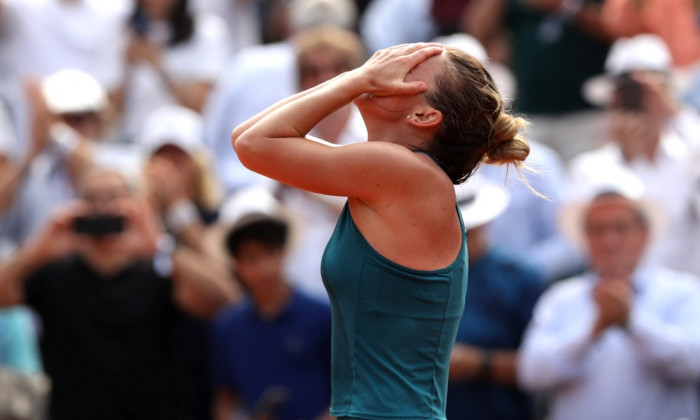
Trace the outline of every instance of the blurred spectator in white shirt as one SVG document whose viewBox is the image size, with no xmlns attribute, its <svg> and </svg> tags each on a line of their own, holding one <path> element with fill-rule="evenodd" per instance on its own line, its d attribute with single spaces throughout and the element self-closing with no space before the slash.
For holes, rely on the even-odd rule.
<svg viewBox="0 0 700 420">
<path fill-rule="evenodd" d="M 122 57 L 120 43 L 132 0 L 0 0 L 0 90 L 10 102 L 15 118 L 23 153 L 26 147 L 25 137 L 28 124 L 28 108 L 22 87 L 26 78 L 41 79 L 58 71 L 68 68 L 80 70 L 92 76 L 109 92 L 114 91 L 121 82 Z"/>
<path fill-rule="evenodd" d="M 519 382 L 532 392 L 545 392 L 550 398 L 549 420 L 620 420 L 696 419 L 699 414 L 695 388 L 700 375 L 700 287 L 700 280 L 692 275 L 645 263 L 642 257 L 646 246 L 655 240 L 663 222 L 663 213 L 656 203 L 643 197 L 643 186 L 633 177 L 608 177 L 579 190 L 580 196 L 565 207 L 562 216 L 562 227 L 578 243 L 584 246 L 590 258 L 590 271 L 580 276 L 553 285 L 538 302 L 521 349 L 519 363 Z"/>
<path fill-rule="evenodd" d="M 216 159 L 217 169 L 227 193 L 250 184 L 270 185 L 269 180 L 243 167 L 239 161 L 231 145 L 230 134 L 234 127 L 278 101 L 296 93 L 299 88 L 299 77 L 296 62 L 296 48 L 294 44 L 294 34 L 311 27 L 326 24 L 350 30 L 355 24 L 356 9 L 352 0 L 291 0 L 288 6 L 288 24 L 291 32 L 286 40 L 279 42 L 246 48 L 236 54 L 228 61 L 220 79 L 208 101 L 205 111 L 206 142 L 213 151 Z"/>
<path fill-rule="evenodd" d="M 164 105 L 180 104 L 200 113 L 211 90 L 219 76 L 229 52 L 229 35 L 225 24 L 219 16 L 208 14 L 194 14 L 190 11 L 188 0 L 138 0 L 129 21 L 130 31 L 127 35 L 125 50 L 126 67 L 123 86 L 117 101 L 122 117 L 120 126 L 123 140 L 132 141 L 139 132 L 147 114 Z"/>
<path fill-rule="evenodd" d="M 606 63 L 607 74 L 593 79 L 586 84 L 584 93 L 590 100 L 604 105 L 610 121 L 610 134 L 612 141 L 597 149 L 583 153 L 570 162 L 571 190 L 576 191 L 580 185 L 602 176 L 633 175 L 645 185 L 647 195 L 662 203 L 668 215 L 668 232 L 651 246 L 648 257 L 671 268 L 700 274 L 700 240 L 700 219 L 694 209 L 693 197 L 698 191 L 691 181 L 693 168 L 698 165 L 693 156 L 700 144 L 700 121 L 694 111 L 683 108 L 672 85 L 670 54 L 664 42 L 656 35 L 644 34 L 629 38 L 623 38 L 615 42 Z"/>
</svg>

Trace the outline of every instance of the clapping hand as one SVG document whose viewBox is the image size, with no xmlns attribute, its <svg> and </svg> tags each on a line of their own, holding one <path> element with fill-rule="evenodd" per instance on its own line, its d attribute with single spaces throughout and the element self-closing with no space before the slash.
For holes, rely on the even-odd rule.
<svg viewBox="0 0 700 420">
<path fill-rule="evenodd" d="M 630 311 L 630 303 L 632 291 L 631 286 L 628 281 L 613 279 L 599 281 L 594 291 L 594 300 L 598 309 L 598 324 L 600 328 L 604 329 L 611 326 L 618 326 L 625 327 L 628 323 Z"/>
</svg>

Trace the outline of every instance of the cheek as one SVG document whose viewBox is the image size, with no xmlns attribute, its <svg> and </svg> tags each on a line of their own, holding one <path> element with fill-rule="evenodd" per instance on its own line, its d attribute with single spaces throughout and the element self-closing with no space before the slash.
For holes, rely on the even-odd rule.
<svg viewBox="0 0 700 420">
<path fill-rule="evenodd" d="M 386 111 L 393 112 L 404 112 L 410 109 L 415 101 L 413 97 L 393 95 L 394 96 L 372 96 L 368 97 L 368 101 L 380 108 Z"/>
</svg>

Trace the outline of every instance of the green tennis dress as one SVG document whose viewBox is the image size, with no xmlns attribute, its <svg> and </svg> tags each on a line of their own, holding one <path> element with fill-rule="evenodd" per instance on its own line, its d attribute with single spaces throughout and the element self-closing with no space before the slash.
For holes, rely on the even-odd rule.
<svg viewBox="0 0 700 420">
<path fill-rule="evenodd" d="M 332 341 L 332 386 L 331 415 L 338 417 L 369 419 L 445 419 L 445 410 L 449 361 L 464 306 L 467 283 L 467 246 L 465 233 L 459 255 L 450 265 L 442 269 L 426 271 L 411 269 L 395 263 L 380 255 L 365 239 L 355 225 L 346 203 L 324 253 L 321 266 L 322 277 L 330 299 L 333 320 Z M 463 233 L 464 227 L 460 212 L 456 207 Z"/>
</svg>

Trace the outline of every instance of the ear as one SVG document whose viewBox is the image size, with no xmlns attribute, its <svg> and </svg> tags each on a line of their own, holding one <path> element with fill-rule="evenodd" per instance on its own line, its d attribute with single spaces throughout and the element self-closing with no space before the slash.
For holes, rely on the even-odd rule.
<svg viewBox="0 0 700 420">
<path fill-rule="evenodd" d="M 420 128 L 432 128 L 438 126 L 442 122 L 443 118 L 442 113 L 438 110 L 431 107 L 417 110 L 407 118 L 407 122 L 415 127 Z"/>
</svg>

